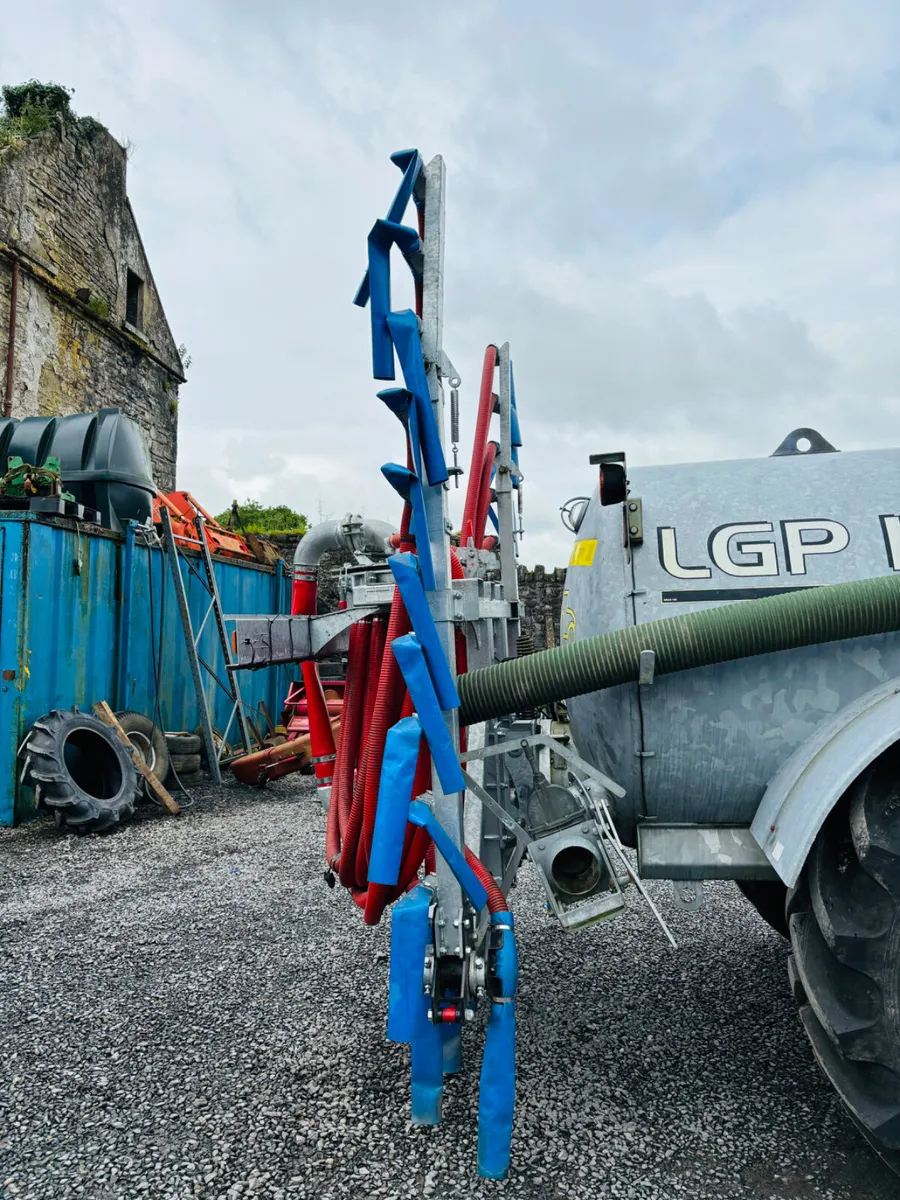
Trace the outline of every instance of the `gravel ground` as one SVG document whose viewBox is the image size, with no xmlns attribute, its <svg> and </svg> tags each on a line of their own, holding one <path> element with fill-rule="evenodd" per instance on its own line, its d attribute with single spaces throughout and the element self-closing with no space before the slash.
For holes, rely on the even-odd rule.
<svg viewBox="0 0 900 1200">
<path fill-rule="evenodd" d="M 474 1172 L 480 1028 L 467 1031 L 462 1075 L 447 1081 L 443 1126 L 413 1129 L 408 1120 L 408 1051 L 384 1040 L 389 927 L 367 930 L 346 895 L 322 882 L 323 820 L 308 780 L 293 777 L 258 795 L 232 787 L 198 793 L 195 807 L 176 821 L 151 814 L 110 836 L 81 839 L 60 834 L 49 821 L 0 834 L 0 1071 L 0 1195 L 23 1200 L 274 1197 L 479 1198 L 498 1194 L 559 1200 L 704 1198 L 882 1200 L 900 1189 L 855 1132 L 811 1058 L 785 981 L 786 948 L 729 885 L 715 885 L 700 916 L 673 912 L 668 887 L 654 888 L 681 946 L 671 952 L 647 911 L 635 904 L 620 920 L 569 938 L 546 916 L 536 880 L 526 868 L 513 895 L 521 955 L 519 1086 L 511 1178 L 504 1184 L 484 1183 Z"/>
</svg>

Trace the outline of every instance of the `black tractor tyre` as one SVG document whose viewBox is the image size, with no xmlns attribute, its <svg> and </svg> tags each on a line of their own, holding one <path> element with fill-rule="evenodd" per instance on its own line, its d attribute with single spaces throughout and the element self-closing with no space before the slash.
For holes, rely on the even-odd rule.
<svg viewBox="0 0 900 1200">
<path fill-rule="evenodd" d="M 739 889 L 744 896 L 753 906 L 764 921 L 785 939 L 789 937 L 786 909 L 787 887 L 779 881 L 736 880 Z"/>
<path fill-rule="evenodd" d="M 197 735 L 190 733 L 166 733 L 166 739 L 170 755 L 174 756 L 183 755 L 198 755 L 201 751 L 201 740 Z"/>
<path fill-rule="evenodd" d="M 33 788 L 38 805 L 54 813 L 58 824 L 64 824 L 79 832 L 98 831 L 108 828 L 133 815 L 138 793 L 138 776 L 127 748 L 120 742 L 116 733 L 95 716 L 73 710 L 54 710 L 34 722 L 18 752 L 22 763 L 21 782 Z"/>
<path fill-rule="evenodd" d="M 187 790 L 203 785 L 205 782 L 205 777 L 202 771 L 195 772 L 178 776 L 178 784 L 183 788 Z"/>
<path fill-rule="evenodd" d="M 892 1169 L 900 1173 L 900 753 L 896 747 L 884 753 L 856 781 L 830 815 L 817 838 L 796 887 L 789 892 L 787 909 L 792 947 L 789 973 L 803 1024 L 817 1060 L 866 1138 Z"/>
<path fill-rule="evenodd" d="M 179 776 L 186 773 L 193 774 L 200 771 L 201 761 L 199 754 L 171 754 L 170 759 L 171 769 Z"/>
<path fill-rule="evenodd" d="M 170 755 L 165 733 L 157 724 L 143 714 L 132 711 L 116 712 L 117 719 L 131 742 L 140 751 L 145 763 L 160 781 L 164 780 L 169 770 Z"/>
</svg>

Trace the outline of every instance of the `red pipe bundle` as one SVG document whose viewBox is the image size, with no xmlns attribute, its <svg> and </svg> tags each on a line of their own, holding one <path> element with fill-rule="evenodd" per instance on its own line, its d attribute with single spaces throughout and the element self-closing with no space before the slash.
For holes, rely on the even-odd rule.
<svg viewBox="0 0 900 1200">
<path fill-rule="evenodd" d="M 491 496 L 491 474 L 498 451 L 497 443 L 488 441 L 488 434 L 495 407 L 493 385 L 498 356 L 496 346 L 490 345 L 485 349 L 472 457 L 463 515 L 462 536 L 465 543 L 471 536 L 476 549 L 485 548 L 485 530 Z"/>
<path fill-rule="evenodd" d="M 434 870 L 434 850 L 425 829 L 408 824 L 398 881 L 394 887 L 368 882 L 368 866 L 374 830 L 381 770 L 387 732 L 401 717 L 412 713 L 413 707 L 391 645 L 412 628 L 398 589 L 394 589 L 390 617 L 374 616 L 351 626 L 341 730 L 333 771 L 326 837 L 326 861 L 363 911 L 366 924 L 377 924 L 385 908 L 413 885 L 424 862 L 427 870 Z M 490 475 L 497 451 L 496 443 L 486 441 L 493 409 L 493 378 L 498 351 L 491 345 L 485 356 L 475 444 L 482 447 L 477 483 L 471 475 L 465 506 L 471 523 L 477 523 L 476 547 L 482 544 L 490 493 Z M 429 790 L 431 785 L 431 758 L 423 738 L 412 791 L 413 798 Z M 500 904 L 503 912 L 507 905 L 489 872 L 469 850 L 469 861 L 489 892 L 489 905 Z M 415 550 L 410 533 L 411 507 L 404 506 L 398 542 L 398 550 Z M 457 629 L 455 643 L 458 674 L 466 671 L 466 636 Z M 464 572 L 455 551 L 451 550 L 451 577 L 464 578 Z"/>
</svg>

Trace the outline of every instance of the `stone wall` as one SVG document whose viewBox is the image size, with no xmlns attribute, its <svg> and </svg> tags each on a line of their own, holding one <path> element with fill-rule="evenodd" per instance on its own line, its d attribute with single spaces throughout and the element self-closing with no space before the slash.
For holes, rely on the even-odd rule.
<svg viewBox="0 0 900 1200">
<path fill-rule="evenodd" d="M 536 565 L 534 570 L 519 567 L 520 615 L 522 634 L 533 638 L 534 650 L 542 650 L 559 644 L 560 630 L 560 616 L 566 571 L 563 567 L 547 570 L 543 566 Z"/>
<path fill-rule="evenodd" d="M 154 283 L 126 193 L 126 151 L 103 129 L 92 125 L 88 134 L 76 123 L 60 121 L 49 130 L 0 152 L 0 390 L 5 388 L 7 349 L 13 262 L 20 264 L 12 400 L 12 416 L 57 416 L 116 406 L 142 425 L 157 485 L 167 491 L 175 486 L 178 391 L 184 371 Z M 138 296 L 137 314 L 128 311 L 129 277 L 132 294 Z"/>
</svg>

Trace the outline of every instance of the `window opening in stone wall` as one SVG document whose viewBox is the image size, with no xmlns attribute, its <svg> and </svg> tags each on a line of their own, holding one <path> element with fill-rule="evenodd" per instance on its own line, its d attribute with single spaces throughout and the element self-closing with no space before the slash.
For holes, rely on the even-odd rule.
<svg viewBox="0 0 900 1200">
<path fill-rule="evenodd" d="M 144 281 L 134 272 L 128 269 L 127 274 L 126 313 L 126 323 L 137 329 L 143 329 Z"/>
</svg>

